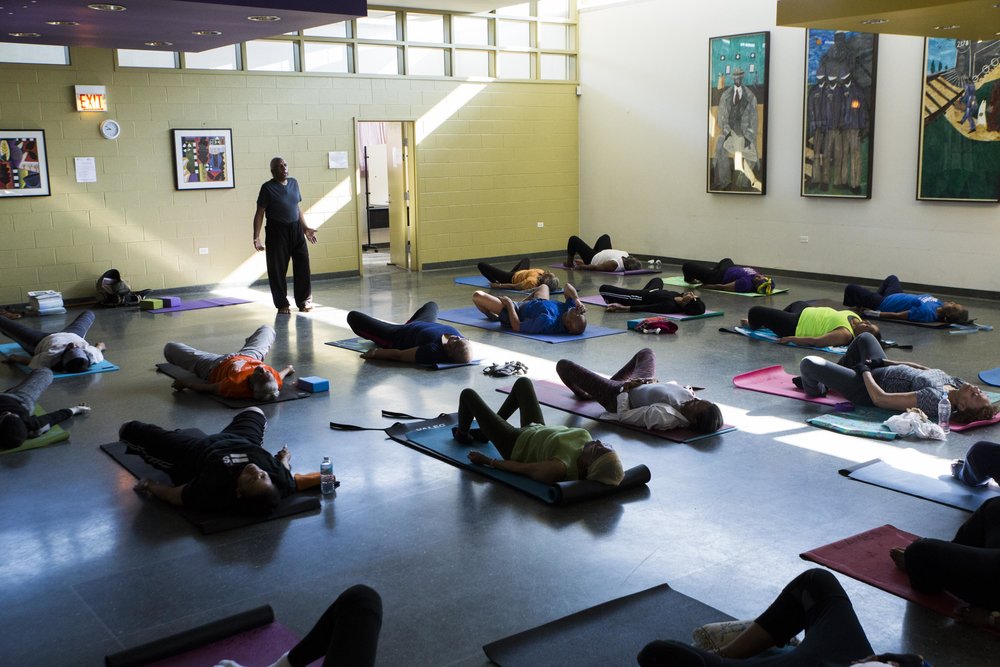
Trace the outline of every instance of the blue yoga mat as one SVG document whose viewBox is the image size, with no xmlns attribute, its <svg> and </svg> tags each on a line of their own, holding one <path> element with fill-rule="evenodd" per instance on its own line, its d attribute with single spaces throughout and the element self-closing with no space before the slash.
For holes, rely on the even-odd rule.
<svg viewBox="0 0 1000 667">
<path fill-rule="evenodd" d="M 363 353 L 368 351 L 377 347 L 375 343 L 362 337 L 355 337 L 355 338 L 326 342 L 325 344 L 330 346 L 337 347 Z M 462 363 L 450 363 L 416 364 L 420 367 L 435 370 L 441 370 L 460 367 L 481 365 L 482 359 L 473 359 L 468 362 Z"/>
<path fill-rule="evenodd" d="M 553 344 L 562 343 L 603 336 L 625 333 L 625 330 L 589 325 L 583 333 L 578 335 L 562 334 L 531 334 L 518 332 L 502 327 L 501 323 L 488 320 L 475 306 L 462 308 L 439 312 L 439 319 L 450 322 L 492 331 L 514 335 Z"/>
<path fill-rule="evenodd" d="M 121 370 L 118 366 L 104 359 L 101 363 L 94 364 L 87 370 L 82 372 L 72 373 L 54 372 L 54 379 L 69 377 L 73 377 Z M 15 354 L 28 355 L 18 343 L 7 343 L 5 344 L 0 344 L 0 355 L 5 357 Z M 12 364 L 23 373 L 28 374 L 32 371 L 27 365 L 21 364 Z"/>
<path fill-rule="evenodd" d="M 985 383 L 992 386 L 1000 386 L 1000 367 L 984 371 L 979 373 L 979 378 Z"/>
<path fill-rule="evenodd" d="M 975 511 L 986 500 L 1000 495 L 1000 490 L 993 484 L 983 487 L 971 487 L 963 484 L 951 477 L 949 460 L 941 459 L 937 476 L 927 476 L 895 468 L 880 459 L 875 459 L 839 470 L 840 474 L 855 480 L 971 512 Z"/>
<path fill-rule="evenodd" d="M 481 275 L 479 276 L 472 276 L 456 277 L 453 281 L 457 284 L 477 287 L 485 289 L 500 289 L 500 291 L 505 291 L 523 294 L 529 294 L 533 292 L 533 289 L 521 290 L 508 289 L 492 288 L 488 279 Z M 565 290 L 561 289 L 555 290 L 550 290 L 550 294 L 561 294 Z"/>
<path fill-rule="evenodd" d="M 834 354 L 841 355 L 845 354 L 847 350 L 847 346 L 827 346 L 823 347 L 803 345 L 799 345 L 792 343 L 785 344 L 777 342 L 779 338 L 774 332 L 767 328 L 751 329 L 741 326 L 729 328 L 720 328 L 721 332 L 740 334 L 751 339 L 805 349 L 813 349 Z"/>
</svg>

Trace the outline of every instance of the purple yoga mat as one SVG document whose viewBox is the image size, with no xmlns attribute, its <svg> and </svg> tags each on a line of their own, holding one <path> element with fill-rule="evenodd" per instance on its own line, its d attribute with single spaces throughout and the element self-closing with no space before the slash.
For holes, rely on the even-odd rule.
<svg viewBox="0 0 1000 667">
<path fill-rule="evenodd" d="M 896 567 L 889 554 L 890 548 L 907 546 L 919 537 L 888 524 L 800 554 L 800 558 L 817 563 L 904 599 L 921 605 L 946 616 L 954 616 L 956 608 L 966 606 L 959 599 L 946 593 L 932 595 L 921 593 L 913 589 L 907 575 Z"/>
<path fill-rule="evenodd" d="M 230 659 L 244 665 L 261 665 L 273 663 L 298 642 L 299 636 L 276 621 L 267 625 L 240 633 L 205 646 L 168 658 L 149 663 L 149 667 L 201 667 L 214 665 L 224 659 Z"/>
<path fill-rule="evenodd" d="M 715 433 L 704 433 L 684 428 L 666 430 L 652 430 L 630 425 L 614 420 L 605 420 L 599 416 L 606 411 L 597 401 L 587 401 L 579 399 L 564 385 L 542 380 L 533 382 L 536 395 L 540 404 L 573 414 L 606 423 L 614 424 L 659 438 L 677 442 L 689 443 L 735 430 L 733 426 L 725 424 Z M 509 394 L 513 386 L 507 386 L 496 390 L 502 393 Z"/>
<path fill-rule="evenodd" d="M 779 365 L 763 368 L 738 375 L 733 378 L 734 385 L 740 388 L 791 398 L 798 400 L 833 406 L 850 403 L 847 399 L 831 390 L 825 397 L 810 397 L 792 384 L 792 376 Z"/>
<path fill-rule="evenodd" d="M 251 300 L 229 297 L 215 297 L 211 298 L 182 302 L 180 306 L 150 310 L 145 312 L 157 314 L 160 313 L 167 313 L 184 311 L 216 307 L 251 303 Z"/>
<path fill-rule="evenodd" d="M 652 269 L 645 268 L 641 269 L 637 269 L 624 271 L 615 271 L 611 272 L 607 271 L 587 271 L 590 273 L 596 273 L 610 275 L 629 275 L 652 274 L 662 273 L 662 271 L 658 269 Z M 570 269 L 562 264 L 557 263 L 549 265 L 552 268 L 557 268 L 569 271 L 576 269 Z"/>
</svg>

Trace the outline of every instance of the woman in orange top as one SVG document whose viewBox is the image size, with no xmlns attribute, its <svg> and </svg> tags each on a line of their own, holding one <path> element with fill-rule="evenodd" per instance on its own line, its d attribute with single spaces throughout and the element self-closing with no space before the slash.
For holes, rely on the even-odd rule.
<svg viewBox="0 0 1000 667">
<path fill-rule="evenodd" d="M 560 289 L 560 280 L 551 273 L 542 269 L 530 269 L 530 258 L 523 258 L 508 272 L 484 262 L 478 263 L 478 268 L 481 274 L 489 280 L 491 288 L 523 291 L 533 289 L 543 284 L 547 285 L 552 293 Z"/>
</svg>

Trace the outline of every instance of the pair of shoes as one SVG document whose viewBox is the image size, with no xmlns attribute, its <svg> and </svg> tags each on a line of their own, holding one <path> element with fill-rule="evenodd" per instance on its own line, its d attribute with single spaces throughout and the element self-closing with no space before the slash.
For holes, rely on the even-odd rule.
<svg viewBox="0 0 1000 667">
<path fill-rule="evenodd" d="M 662 261 L 658 259 L 649 259 L 647 263 L 650 269 L 655 268 L 660 268 L 662 264 Z"/>
<path fill-rule="evenodd" d="M 288 315 L 292 314 L 290 308 L 286 306 L 282 308 L 278 308 L 277 313 L 280 315 Z"/>
<path fill-rule="evenodd" d="M 507 377 L 515 375 L 522 375 L 527 373 L 528 367 L 523 363 L 519 361 L 511 361 L 504 364 L 494 364 L 484 369 L 482 373 L 495 377 Z"/>
<path fill-rule="evenodd" d="M 311 301 L 308 301 L 298 308 L 300 312 L 309 312 L 313 311 L 315 307 Z"/>
</svg>

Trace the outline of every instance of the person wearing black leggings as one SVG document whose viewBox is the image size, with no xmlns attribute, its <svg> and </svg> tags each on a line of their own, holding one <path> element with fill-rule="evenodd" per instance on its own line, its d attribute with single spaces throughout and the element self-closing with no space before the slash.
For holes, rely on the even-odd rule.
<svg viewBox="0 0 1000 667">
<path fill-rule="evenodd" d="M 706 309 L 704 302 L 692 292 L 680 293 L 663 289 L 663 280 L 655 277 L 639 290 L 635 290 L 608 284 L 601 285 L 599 289 L 600 295 L 608 305 L 607 312 L 628 312 L 632 311 L 667 314 L 674 313 L 683 313 L 689 315 L 699 315 L 704 313 Z"/>
<path fill-rule="evenodd" d="M 707 262 L 688 261 L 682 264 L 683 279 L 689 284 L 700 283 L 702 287 L 709 289 L 747 293 L 771 294 L 775 288 L 773 279 L 760 273 L 752 267 L 735 265 L 732 259 L 727 257 L 714 264 Z"/>
<path fill-rule="evenodd" d="M 630 256 L 628 252 L 614 249 L 609 235 L 603 234 L 598 238 L 593 247 L 590 246 L 579 237 L 574 235 L 568 239 L 567 250 L 567 258 L 563 266 L 570 269 L 610 272 L 617 272 L 642 269 L 641 261 Z"/>
<path fill-rule="evenodd" d="M 94 312 L 88 310 L 83 312 L 61 331 L 49 333 L 30 328 L 18 322 L 0 317 L 0 331 L 17 342 L 30 357 L 16 354 L 10 355 L 5 359 L 9 363 L 23 363 L 33 369 L 40 368 L 50 368 L 59 372 L 73 373 L 86 371 L 94 364 L 104 360 L 103 351 L 107 348 L 103 342 L 92 345 L 86 341 L 85 337 L 95 320 Z"/>
<path fill-rule="evenodd" d="M 771 667 L 818 665 L 833 667 L 872 663 L 888 663 L 906 667 L 920 667 L 926 664 L 920 656 L 909 654 L 889 654 L 875 655 L 845 591 L 838 581 L 829 571 L 817 568 L 804 572 L 790 582 L 749 628 L 715 654 L 672 640 L 657 640 L 646 645 L 637 657 L 640 667 L 717 667 L 765 665 Z M 803 629 L 806 635 L 799 645 L 788 651 L 775 655 L 760 655 L 769 649 L 785 645 Z"/>
<path fill-rule="evenodd" d="M 471 345 L 453 326 L 436 322 L 439 309 L 435 302 L 431 301 L 421 306 L 403 325 L 377 319 L 359 311 L 350 311 L 347 316 L 347 324 L 359 336 L 372 341 L 379 347 L 361 354 L 364 359 L 387 360 L 428 365 L 439 363 L 468 363 L 471 359 Z"/>
<path fill-rule="evenodd" d="M 914 588 L 921 592 L 934 593 L 946 591 L 967 602 L 971 606 L 961 609 L 959 619 L 973 624 L 1000 627 L 1000 496 L 985 501 L 959 529 L 951 541 L 922 537 L 904 548 L 894 548 L 890 553 L 897 566 L 906 571 Z"/>
<path fill-rule="evenodd" d="M 519 261 L 509 272 L 484 262 L 479 262 L 477 267 L 480 272 L 490 283 L 491 287 L 499 289 L 508 289 L 522 291 L 536 288 L 542 284 L 547 285 L 552 292 L 560 289 L 561 282 L 550 272 L 543 269 L 530 269 L 530 259 L 524 258 Z"/>
<path fill-rule="evenodd" d="M 355 585 L 345 591 L 330 605 L 307 635 L 270 667 L 302 667 L 322 658 L 324 667 L 331 667 L 337 665 L 351 667 L 370 667 L 375 664 L 378 640 L 383 618 L 382 600 L 376 590 L 364 585 Z M 243 667 L 233 660 L 222 660 L 217 667 Z"/>
</svg>

